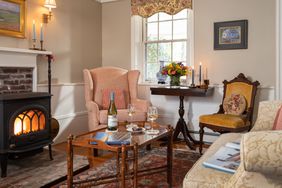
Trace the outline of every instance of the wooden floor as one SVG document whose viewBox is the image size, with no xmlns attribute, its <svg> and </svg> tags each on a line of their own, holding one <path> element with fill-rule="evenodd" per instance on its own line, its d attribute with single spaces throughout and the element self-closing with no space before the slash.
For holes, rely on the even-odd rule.
<svg viewBox="0 0 282 188">
<path fill-rule="evenodd" d="M 99 156 L 97 157 L 95 157 L 95 162 L 94 166 L 98 166 L 102 164 L 113 157 L 114 157 L 113 153 L 109 152 L 101 151 L 99 151 Z M 88 153 L 86 148 L 76 147 L 74 147 L 74 154 L 77 155 L 87 156 L 87 152 Z M 65 142 L 63 143 L 57 144 L 53 146 L 54 149 L 64 151 L 66 152 L 67 147 L 67 143 Z"/>
</svg>

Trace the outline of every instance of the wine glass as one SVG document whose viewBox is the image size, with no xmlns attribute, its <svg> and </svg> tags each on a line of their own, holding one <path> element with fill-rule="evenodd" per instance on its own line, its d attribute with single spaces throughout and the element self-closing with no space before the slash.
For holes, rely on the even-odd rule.
<svg viewBox="0 0 282 188">
<path fill-rule="evenodd" d="M 150 106 L 148 109 L 147 116 L 148 118 L 151 122 L 151 128 L 153 128 L 153 124 L 154 122 L 158 117 L 158 112 L 157 107 L 153 106 Z"/>
<path fill-rule="evenodd" d="M 128 114 L 130 118 L 130 124 L 126 127 L 128 128 L 132 128 L 136 126 L 133 122 L 133 116 L 135 113 L 135 106 L 132 104 L 128 104 Z"/>
</svg>

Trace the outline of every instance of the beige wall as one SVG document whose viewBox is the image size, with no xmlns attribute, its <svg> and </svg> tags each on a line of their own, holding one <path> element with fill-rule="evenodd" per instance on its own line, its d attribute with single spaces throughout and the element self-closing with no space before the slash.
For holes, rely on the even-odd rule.
<svg viewBox="0 0 282 188">
<path fill-rule="evenodd" d="M 223 79 L 231 79 L 239 73 L 242 72 L 256 80 L 260 81 L 261 85 L 266 86 L 275 86 L 275 39 L 275 0 L 238 0 L 234 1 L 230 0 L 195 0 L 194 3 L 195 29 L 195 64 L 197 64 L 201 61 L 208 67 L 210 80 L 214 83 L 221 83 Z M 220 21 L 239 20 L 242 19 L 247 19 L 249 22 L 249 44 L 247 50 L 229 50 L 213 51 L 213 23 Z"/>
<path fill-rule="evenodd" d="M 275 24 L 275 0 L 238 0 L 234 1 L 230 0 L 194 0 L 195 32 L 195 66 L 197 69 L 199 61 L 202 61 L 204 65 L 208 67 L 209 77 L 212 83 L 221 84 L 224 79 L 230 79 L 242 72 L 254 79 L 259 80 L 263 86 L 275 86 Z M 103 39 L 102 43 L 103 49 L 103 66 L 110 65 L 121 66 L 125 68 L 130 68 L 130 18 L 130 0 L 123 0 L 116 2 L 103 4 L 102 8 L 103 12 L 102 16 L 103 24 Z M 213 22 L 237 20 L 240 19 L 247 19 L 249 22 L 249 44 L 247 50 L 233 50 L 217 51 L 213 50 Z"/>
<path fill-rule="evenodd" d="M 53 9 L 54 15 L 50 23 L 44 26 L 45 34 L 45 48 L 53 52 L 56 60 L 52 67 L 52 74 L 53 82 L 61 83 L 78 82 L 83 82 L 82 71 L 85 68 L 89 68 L 101 66 L 102 59 L 101 56 L 101 5 L 93 0 L 83 0 L 83 2 L 76 0 L 57 0 L 57 9 Z M 26 35 L 26 39 L 17 39 L 9 37 L 0 37 L 0 46 L 5 47 L 12 47 L 27 48 L 31 46 L 31 30 L 32 20 L 35 19 L 37 23 L 37 28 L 38 30 L 37 35 L 39 38 L 39 28 L 41 20 L 41 14 L 49 11 L 41 5 L 43 5 L 45 0 L 27 0 Z M 47 70 L 46 63 L 39 63 L 38 76 L 39 82 L 46 82 L 47 76 Z"/>
<path fill-rule="evenodd" d="M 130 0 L 122 0 L 117 2 L 105 3 L 102 6 L 102 58 L 103 66 L 114 66 L 121 67 L 127 69 L 131 68 L 130 62 L 131 52 L 130 48 L 131 48 L 130 38 L 131 32 L 130 33 L 131 26 L 130 15 Z"/>
</svg>

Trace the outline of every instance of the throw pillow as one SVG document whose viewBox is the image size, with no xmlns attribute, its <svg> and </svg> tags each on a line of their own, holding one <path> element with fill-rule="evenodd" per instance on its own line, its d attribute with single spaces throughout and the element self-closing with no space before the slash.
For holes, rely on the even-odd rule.
<svg viewBox="0 0 282 188">
<path fill-rule="evenodd" d="M 108 89 L 103 89 L 102 92 L 102 107 L 105 111 L 106 110 L 109 108 L 110 100 L 110 93 L 113 92 L 115 93 L 115 105 L 117 109 L 124 109 L 126 108 L 125 99 L 124 91 L 123 90 L 118 88 L 114 89 L 112 89 L 106 88 Z"/>
<path fill-rule="evenodd" d="M 225 97 L 223 104 L 223 107 L 225 114 L 240 115 L 245 111 L 247 104 L 246 105 L 246 100 L 244 96 L 240 94 L 233 94 L 229 97 Z"/>
<path fill-rule="evenodd" d="M 273 130 L 282 130 L 282 105 L 277 112 L 274 123 L 273 128 Z"/>
</svg>

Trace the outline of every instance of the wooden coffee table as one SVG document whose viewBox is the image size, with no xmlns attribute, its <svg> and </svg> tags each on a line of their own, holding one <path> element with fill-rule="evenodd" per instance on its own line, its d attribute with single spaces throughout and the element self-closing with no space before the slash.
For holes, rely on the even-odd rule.
<svg viewBox="0 0 282 188">
<path fill-rule="evenodd" d="M 99 185 L 108 183 L 119 182 L 119 186 L 123 188 L 125 187 L 125 180 L 133 180 L 133 187 L 137 188 L 138 181 L 138 177 L 149 175 L 166 171 L 167 173 L 167 182 L 171 188 L 172 186 L 172 155 L 173 131 L 170 126 L 162 126 L 155 123 L 154 128 L 160 131 L 157 135 L 150 135 L 145 132 L 145 133 L 132 134 L 131 139 L 130 145 L 112 146 L 105 144 L 105 142 L 96 140 L 93 139 L 97 132 L 103 132 L 107 129 L 102 129 L 90 132 L 86 134 L 76 137 L 70 135 L 68 139 L 67 157 L 68 175 L 68 179 L 67 181 L 68 187 L 73 187 L 80 186 L 87 187 Z M 89 179 L 85 180 L 77 181 L 73 181 L 73 146 L 87 148 L 89 152 L 88 158 L 90 167 L 93 167 L 94 159 L 94 149 L 111 151 L 115 153 L 116 161 L 116 170 L 115 174 L 103 177 Z M 138 150 L 145 147 L 162 138 L 168 138 L 167 151 L 167 164 L 159 167 L 150 168 L 146 169 L 138 169 Z M 119 126 L 118 131 L 126 131 L 125 124 L 120 122 Z M 144 126 L 144 122 L 137 124 L 140 126 Z M 131 151 L 132 155 L 128 155 L 129 151 Z M 90 144 L 94 142 L 98 144 Z M 129 165 L 130 162 L 133 165 Z"/>
</svg>

